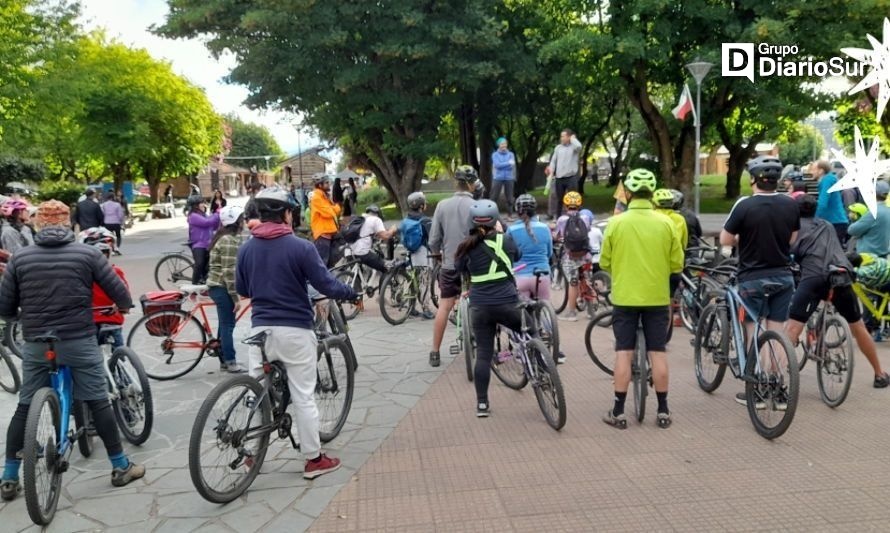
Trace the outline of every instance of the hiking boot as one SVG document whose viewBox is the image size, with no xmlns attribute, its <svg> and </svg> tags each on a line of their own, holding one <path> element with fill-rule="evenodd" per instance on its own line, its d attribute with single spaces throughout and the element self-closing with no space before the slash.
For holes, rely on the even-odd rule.
<svg viewBox="0 0 890 533">
<path fill-rule="evenodd" d="M 142 478 L 145 474 L 146 470 L 144 465 L 139 465 L 131 462 L 126 469 L 113 469 L 112 474 L 112 485 L 116 487 L 122 487 L 135 480 Z"/>
<path fill-rule="evenodd" d="M 485 418 L 490 416 L 490 408 L 488 402 L 481 401 L 477 403 L 476 414 L 477 418 Z"/>
<path fill-rule="evenodd" d="M 740 392 L 735 396 L 736 402 L 744 406 L 747 406 L 747 400 L 746 393 Z M 757 410 L 761 410 L 766 409 L 766 403 L 762 400 L 757 400 L 755 407 Z"/>
<path fill-rule="evenodd" d="M 603 422 L 618 429 L 622 429 L 622 430 L 627 428 L 627 420 L 625 414 L 615 415 L 613 414 L 613 410 L 609 409 L 603 417 Z"/>
<path fill-rule="evenodd" d="M 577 322 L 578 320 L 577 312 L 573 311 L 568 313 L 566 313 L 558 316 L 558 319 L 562 321 L 573 322 Z"/>
<path fill-rule="evenodd" d="M 876 388 L 886 388 L 890 383 L 890 376 L 886 372 L 881 375 L 874 378 L 873 387 Z"/>
<path fill-rule="evenodd" d="M 336 458 L 329 458 L 324 454 L 320 454 L 319 457 L 313 460 L 307 460 L 305 464 L 303 478 L 312 480 L 320 476 L 337 470 L 341 465 L 341 461 Z"/>
<path fill-rule="evenodd" d="M 19 480 L 3 480 L 0 484 L 0 497 L 4 501 L 11 501 L 15 499 L 22 490 Z"/>
<path fill-rule="evenodd" d="M 435 367 L 439 367 L 440 365 L 440 353 L 437 351 L 431 351 L 429 357 L 429 362 L 430 366 Z"/>
<path fill-rule="evenodd" d="M 672 423 L 671 416 L 669 412 L 665 413 L 657 412 L 657 418 L 656 422 L 658 427 L 662 429 L 666 429 L 670 427 Z"/>
<path fill-rule="evenodd" d="M 230 363 L 225 363 L 221 366 L 221 370 L 231 374 L 237 374 L 246 373 L 247 370 L 236 362 Z"/>
</svg>

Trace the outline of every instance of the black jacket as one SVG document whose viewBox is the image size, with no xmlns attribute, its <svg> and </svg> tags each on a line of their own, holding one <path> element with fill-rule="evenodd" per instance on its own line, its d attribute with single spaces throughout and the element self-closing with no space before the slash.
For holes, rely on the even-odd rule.
<svg viewBox="0 0 890 533">
<path fill-rule="evenodd" d="M 94 282 L 98 284 L 120 308 L 132 308 L 132 301 L 126 286 L 114 272 L 108 260 L 94 247 L 74 242 L 74 233 L 66 228 L 53 227 L 42 230 L 35 237 L 35 246 L 24 247 L 11 258 L 0 282 L 0 317 L 13 318 L 21 309 L 20 318 L 25 339 L 29 340 L 50 331 L 63 340 L 84 338 L 96 334 L 92 308 Z"/>
<path fill-rule="evenodd" d="M 478 283 L 471 283 L 470 293 L 472 306 L 493 306 L 518 302 L 518 294 L 515 281 L 511 276 L 500 280 Z M 480 243 L 468 252 L 466 256 L 457 259 L 457 270 L 470 276 L 487 274 L 493 261 L 485 249 L 487 245 Z M 509 235 L 504 235 L 503 242 L 504 251 L 514 264 L 521 259 L 521 252 Z M 486 240 L 494 240 L 496 236 L 495 232 L 487 235 Z M 497 270 L 503 270 L 500 266 Z"/>
<path fill-rule="evenodd" d="M 78 203 L 76 207 L 76 221 L 81 231 L 90 228 L 103 226 L 104 220 L 104 216 L 99 204 L 88 198 Z"/>
<path fill-rule="evenodd" d="M 823 219 L 807 218 L 802 217 L 800 230 L 796 241 L 792 244 L 791 253 L 801 269 L 801 280 L 817 278 L 827 281 L 828 277 L 828 266 L 832 265 L 846 268 L 849 272 L 853 271 L 852 265 L 846 257 L 833 225 Z"/>
<path fill-rule="evenodd" d="M 688 246 L 691 247 L 700 245 L 702 234 L 702 230 L 700 222 L 697 216 L 693 212 L 686 209 L 681 209 L 680 214 L 684 217 L 687 226 L 688 240 Z"/>
</svg>

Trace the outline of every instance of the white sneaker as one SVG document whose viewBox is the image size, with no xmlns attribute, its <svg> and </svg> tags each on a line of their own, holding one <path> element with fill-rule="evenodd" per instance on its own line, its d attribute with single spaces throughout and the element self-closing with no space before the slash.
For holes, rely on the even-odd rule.
<svg viewBox="0 0 890 533">
<path fill-rule="evenodd" d="M 579 321 L 578 320 L 578 317 L 576 312 L 573 311 L 573 312 L 566 314 L 561 315 L 557 318 L 562 321 L 575 322 Z"/>
</svg>

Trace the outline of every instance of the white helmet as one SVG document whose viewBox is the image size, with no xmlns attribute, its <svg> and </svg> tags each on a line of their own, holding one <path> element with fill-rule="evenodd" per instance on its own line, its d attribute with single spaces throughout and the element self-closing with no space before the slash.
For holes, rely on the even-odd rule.
<svg viewBox="0 0 890 533">
<path fill-rule="evenodd" d="M 222 208 L 219 213 L 220 221 L 222 226 L 228 226 L 236 223 L 242 215 L 244 210 L 241 206 L 227 206 Z"/>
</svg>

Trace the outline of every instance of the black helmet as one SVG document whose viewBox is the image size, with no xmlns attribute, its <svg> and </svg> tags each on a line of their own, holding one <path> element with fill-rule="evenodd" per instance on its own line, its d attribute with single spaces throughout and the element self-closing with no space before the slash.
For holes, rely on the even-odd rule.
<svg viewBox="0 0 890 533">
<path fill-rule="evenodd" d="M 516 200 L 514 206 L 516 212 L 522 214 L 528 212 L 530 216 L 535 214 L 537 204 L 535 197 L 529 194 L 521 194 Z"/>
<path fill-rule="evenodd" d="M 752 160 L 747 163 L 747 169 L 752 179 L 767 181 L 778 181 L 781 175 L 783 168 L 780 160 L 773 156 L 763 155 Z"/>
<path fill-rule="evenodd" d="M 365 213 L 369 213 L 373 214 L 379 218 L 382 218 L 382 210 L 375 204 L 371 204 L 365 209 Z"/>
<path fill-rule="evenodd" d="M 409 209 L 414 210 L 421 210 L 426 203 L 426 199 L 424 193 L 420 191 L 418 191 L 410 194 L 407 198 L 407 204 Z"/>
<path fill-rule="evenodd" d="M 469 211 L 471 225 L 474 227 L 481 226 L 492 228 L 497 224 L 500 214 L 497 206 L 492 200 L 480 200 L 472 205 Z"/>
<path fill-rule="evenodd" d="M 676 210 L 680 210 L 684 203 L 685 195 L 680 191 L 675 189 L 671 189 L 671 194 L 672 192 L 673 198 L 672 209 Z"/>
<path fill-rule="evenodd" d="M 294 203 L 287 191 L 277 186 L 268 187 L 257 193 L 254 198 L 254 202 L 258 211 L 263 212 L 280 213 L 286 211 L 294 210 Z"/>
<path fill-rule="evenodd" d="M 797 170 L 792 170 L 786 174 L 784 179 L 789 180 L 793 182 L 803 182 L 805 179 L 804 175 L 801 171 Z"/>
<path fill-rule="evenodd" d="M 468 165 L 461 165 L 456 169 L 454 177 L 457 181 L 461 181 L 469 183 L 475 182 L 478 178 L 476 171 L 472 166 Z"/>
</svg>

